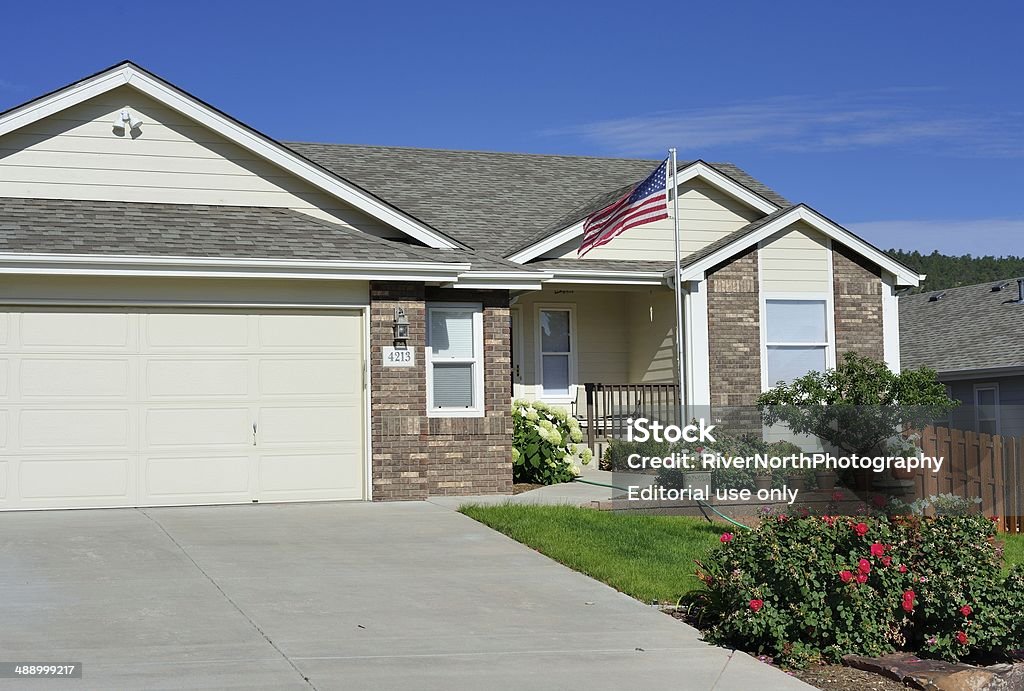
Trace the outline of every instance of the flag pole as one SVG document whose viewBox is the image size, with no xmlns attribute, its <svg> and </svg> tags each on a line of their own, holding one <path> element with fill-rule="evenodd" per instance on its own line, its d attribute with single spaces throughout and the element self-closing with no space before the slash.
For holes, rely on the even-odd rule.
<svg viewBox="0 0 1024 691">
<path fill-rule="evenodd" d="M 672 172 L 671 176 L 673 207 L 674 231 L 674 251 L 675 255 L 674 272 L 676 357 L 679 390 L 678 407 L 678 424 L 682 427 L 687 423 L 684 402 L 686 400 L 684 344 L 681 274 L 680 224 L 678 198 L 677 167 L 677 151 L 675 147 L 669 149 Z M 668 192 L 668 185 L 666 185 L 666 195 Z"/>
</svg>

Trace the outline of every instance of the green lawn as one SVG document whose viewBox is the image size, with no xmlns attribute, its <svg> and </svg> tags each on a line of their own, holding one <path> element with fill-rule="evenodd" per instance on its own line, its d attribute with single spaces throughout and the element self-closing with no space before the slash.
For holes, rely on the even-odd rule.
<svg viewBox="0 0 1024 691">
<path fill-rule="evenodd" d="M 1008 566 L 1016 564 L 1024 564 L 1024 535 L 1016 535 L 1000 534 L 999 539 L 1005 540 L 1004 558 Z"/>
<path fill-rule="evenodd" d="M 650 516 L 604 512 L 567 506 L 534 506 L 505 504 L 492 506 L 468 505 L 461 508 L 461 512 L 525 544 L 579 572 L 586 574 L 642 601 L 674 602 L 683 594 L 701 585 L 694 575 L 694 559 L 700 558 L 718 543 L 724 528 L 691 517 L 675 516 Z"/>
<path fill-rule="evenodd" d="M 701 586 L 694 575 L 694 562 L 718 544 L 721 533 L 727 529 L 696 518 L 677 516 L 652 516 L 606 512 L 567 506 L 537 506 L 505 504 L 492 506 L 468 505 L 461 508 L 461 512 L 579 572 L 586 574 L 642 601 L 674 602 L 682 595 Z M 1003 535 L 1006 564 L 1024 564 L 1024 535 Z"/>
</svg>

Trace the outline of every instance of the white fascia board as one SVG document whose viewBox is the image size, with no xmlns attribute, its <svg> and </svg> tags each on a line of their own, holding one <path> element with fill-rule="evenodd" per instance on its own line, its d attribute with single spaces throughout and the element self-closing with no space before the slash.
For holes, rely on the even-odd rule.
<svg viewBox="0 0 1024 691">
<path fill-rule="evenodd" d="M 445 287 L 469 289 L 516 290 L 540 290 L 544 281 L 552 278 L 552 274 L 539 272 L 501 272 L 472 271 L 460 274 L 456 282 L 446 285 Z"/>
<path fill-rule="evenodd" d="M 382 222 L 397 229 L 432 248 L 451 249 L 461 247 L 456 242 L 439 234 L 410 216 L 355 187 L 261 134 L 219 113 L 176 88 L 131 65 L 125 64 L 89 78 L 46 97 L 29 103 L 8 113 L 0 119 L 0 136 L 123 85 L 129 85 L 166 106 L 199 123 L 254 154 L 272 163 Z"/>
<path fill-rule="evenodd" d="M 702 161 L 697 161 L 678 171 L 673 188 L 695 178 L 699 178 L 727 194 L 767 215 L 778 210 L 778 206 L 758 195 Z M 527 262 L 583 234 L 584 219 L 507 257 L 511 261 L 522 263 Z"/>
<path fill-rule="evenodd" d="M 973 379 L 990 379 L 1002 377 L 1019 376 L 1024 375 L 1024 366 L 1003 366 L 999 367 L 980 368 L 957 370 L 939 370 L 937 373 L 940 381 L 953 381 Z"/>
<path fill-rule="evenodd" d="M 799 206 L 784 214 L 751 233 L 682 269 L 682 280 L 702 280 L 707 270 L 734 255 L 739 251 L 759 243 L 798 221 L 802 221 L 823 234 L 859 253 L 895 276 L 898 286 L 918 286 L 920 281 L 920 276 L 846 230 L 805 206 Z M 668 276 L 673 273 L 670 269 L 665 275 Z"/>
<path fill-rule="evenodd" d="M 335 261 L 261 259 L 238 259 L 112 255 L 30 254 L 0 253 L 0 274 L 33 275 L 76 275 L 99 276 L 259 278 L 301 278 L 305 279 L 437 281 L 453 280 L 470 268 L 466 263 L 391 262 Z"/>
<path fill-rule="evenodd" d="M 571 284 L 620 285 L 640 285 L 661 286 L 665 285 L 664 275 L 660 272 L 639 271 L 633 272 L 629 271 L 589 270 L 559 270 L 552 270 L 553 277 L 543 282 L 553 284 Z"/>
</svg>

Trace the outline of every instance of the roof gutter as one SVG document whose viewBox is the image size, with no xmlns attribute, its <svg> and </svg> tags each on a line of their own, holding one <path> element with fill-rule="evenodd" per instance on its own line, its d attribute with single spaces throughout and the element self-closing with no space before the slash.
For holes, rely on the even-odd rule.
<svg viewBox="0 0 1024 691">
<path fill-rule="evenodd" d="M 262 258 L 243 259 L 70 254 L 20 254 L 0 253 L 0 275 L 48 275 L 236 278 L 279 278 L 335 280 L 368 280 L 453 281 L 472 267 L 467 263 L 347 261 L 293 260 Z"/>
<path fill-rule="evenodd" d="M 453 288 L 468 289 L 515 290 L 541 290 L 543 282 L 553 278 L 551 273 L 532 271 L 514 271 L 502 272 L 470 271 L 459 274 L 456 281 L 444 286 Z"/>
<path fill-rule="evenodd" d="M 994 367 L 954 370 L 942 370 L 938 371 L 938 376 L 940 380 L 945 381 L 966 380 L 982 377 L 993 377 L 1016 376 L 1024 375 L 1024 365 L 1013 365 L 1011 366 Z"/>
<path fill-rule="evenodd" d="M 663 275 L 661 271 L 629 271 L 578 269 L 565 270 L 560 268 L 551 270 L 552 277 L 544 283 L 559 284 L 629 285 L 664 286 Z"/>
</svg>

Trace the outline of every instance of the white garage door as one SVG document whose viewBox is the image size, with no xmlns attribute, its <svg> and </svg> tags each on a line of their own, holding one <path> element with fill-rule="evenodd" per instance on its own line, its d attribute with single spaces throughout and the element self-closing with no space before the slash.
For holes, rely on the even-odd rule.
<svg viewBox="0 0 1024 691">
<path fill-rule="evenodd" d="M 364 498 L 363 324 L 359 311 L 301 312 L 66 310 L 16 310 L 0 311 L 0 509 L 141 506 Z"/>
</svg>

